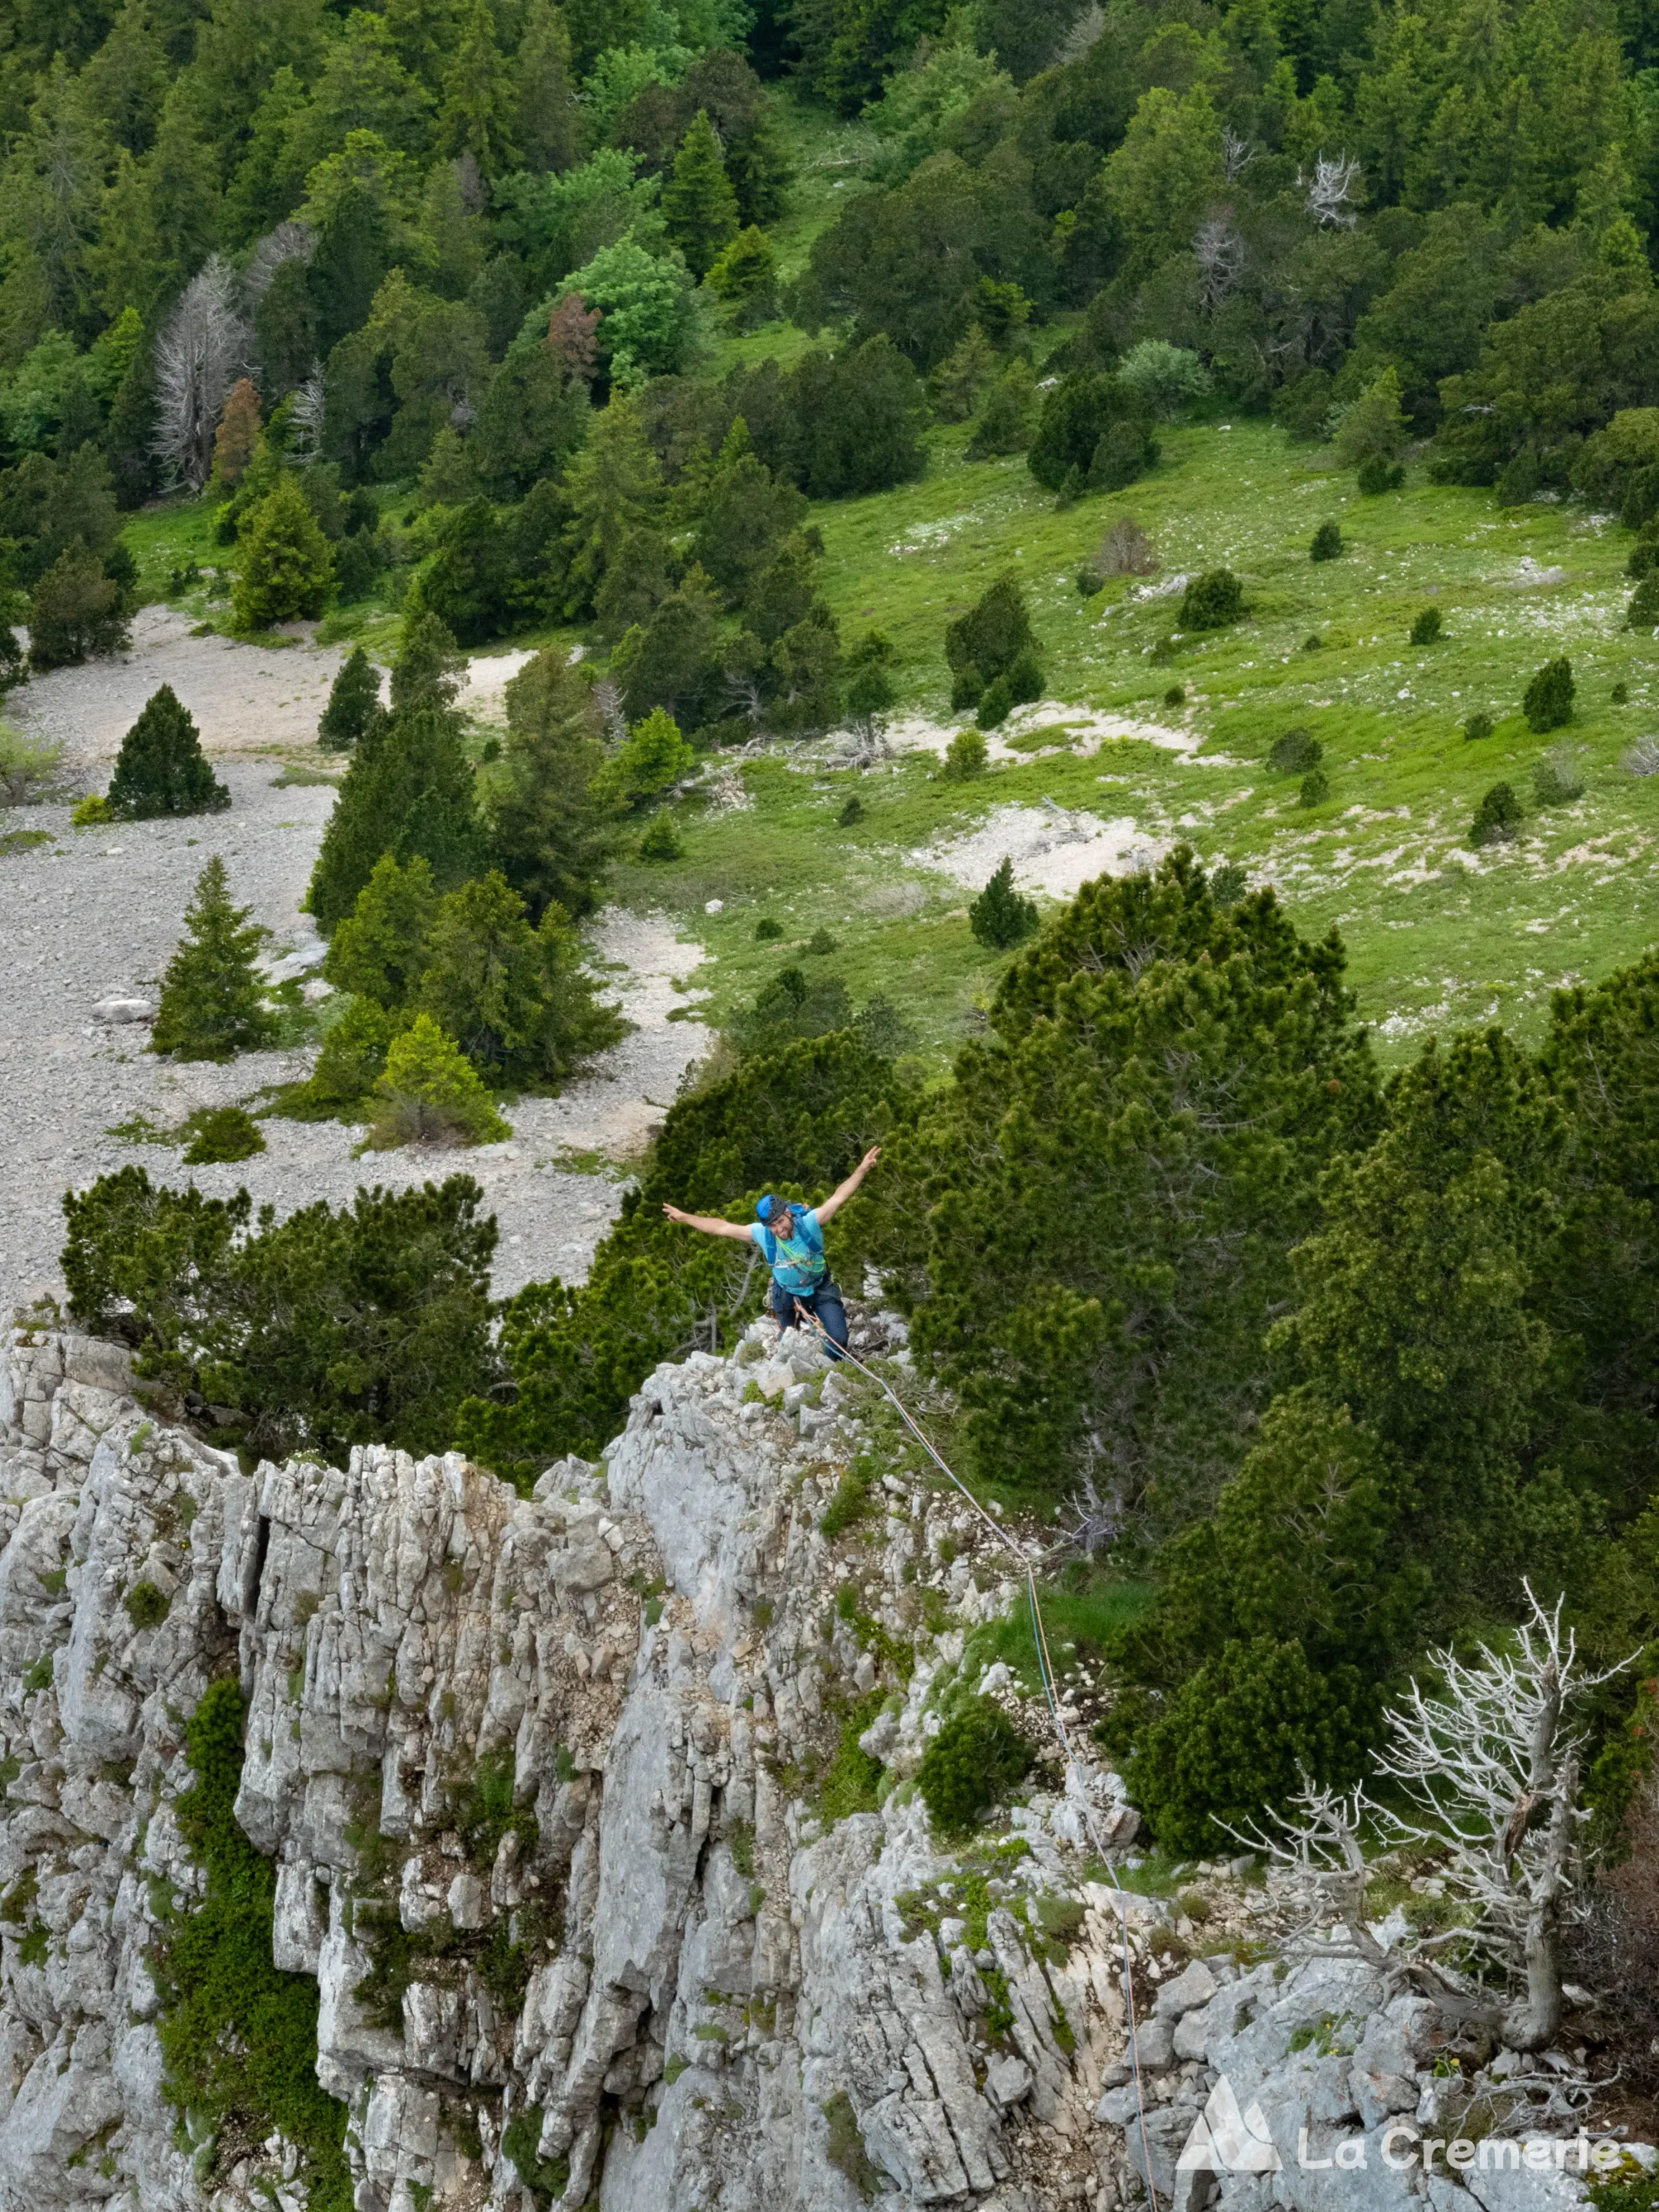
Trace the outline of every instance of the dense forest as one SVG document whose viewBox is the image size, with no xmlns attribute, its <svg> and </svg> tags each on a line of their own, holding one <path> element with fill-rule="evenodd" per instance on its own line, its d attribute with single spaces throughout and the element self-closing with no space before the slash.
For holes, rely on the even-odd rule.
<svg viewBox="0 0 1659 2212">
<path fill-rule="evenodd" d="M 913 480 L 933 422 L 963 422 L 1064 502 L 1121 489 L 1156 463 L 1159 422 L 1206 393 L 1382 482 L 1414 441 L 1437 481 L 1607 509 L 1636 532 L 1635 575 L 1659 561 L 1659 15 L 1596 0 L 1468 0 L 1431 16 L 1379 0 L 872 5 L 825 0 L 756 14 L 730 0 L 389 0 L 379 11 L 300 0 L 26 1 L 0 61 L 0 546 L 37 667 L 106 648 L 133 594 L 122 518 L 158 495 L 210 488 L 249 632 L 380 589 L 404 616 L 390 704 L 348 663 L 322 734 L 351 757 L 310 892 L 345 1009 L 295 1111 L 347 1110 L 422 1054 L 483 1135 L 498 1127 L 481 1088 L 545 1080 L 608 1036 L 571 937 L 620 841 L 714 744 L 875 721 L 892 698 L 882 632 L 842 633 L 808 506 Z M 1656 980 L 1650 962 L 1559 999 L 1543 1049 L 1462 1036 L 1385 1081 L 1345 984 L 1343 949 L 1180 853 L 1155 874 L 1091 887 L 1012 961 L 951 1077 L 922 1084 L 887 1007 L 785 969 L 678 1104 L 586 1285 L 532 1285 L 490 1326 L 476 1188 L 249 1227 L 249 1208 L 157 1192 L 136 1169 L 70 1203 L 76 1309 L 144 1344 L 152 1374 L 240 1413 L 260 1448 L 462 1444 L 520 1480 L 562 1451 L 598 1452 L 656 1360 L 729 1339 L 759 1294 L 740 1260 L 667 1231 L 659 1201 L 737 1209 L 763 1188 L 819 1191 L 877 1134 L 890 1139 L 880 1205 L 846 1221 L 842 1263 L 881 1267 L 927 1367 L 951 1387 L 965 1468 L 1027 1502 L 1079 1508 L 1085 1539 L 1137 1595 L 1108 1655 L 1123 1692 L 1106 1727 L 1160 1838 L 1194 1850 L 1297 1778 L 1354 1776 L 1392 1688 L 1431 1642 L 1521 1614 L 1523 1577 L 1563 1590 L 1592 1649 L 1613 1658 L 1654 1637 Z M 459 644 L 578 623 L 588 659 L 544 653 L 515 681 L 506 743 L 474 769 L 454 708 Z M 1042 688 L 1018 591 L 985 599 L 950 647 L 963 708 Z M 817 223 L 792 230 L 791 115 L 858 119 L 875 149 Z M 1616 1817 L 1644 1739 L 1639 1669 L 1601 1716 L 1598 1802 Z M 392 1274 L 370 1328 L 359 1285 Z"/>
</svg>

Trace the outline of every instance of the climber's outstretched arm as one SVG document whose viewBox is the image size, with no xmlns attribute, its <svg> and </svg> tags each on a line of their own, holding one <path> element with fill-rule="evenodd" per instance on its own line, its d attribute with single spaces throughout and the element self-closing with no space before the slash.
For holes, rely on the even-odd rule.
<svg viewBox="0 0 1659 2212">
<path fill-rule="evenodd" d="M 828 1221 L 856 1191 L 867 1174 L 880 1157 L 881 1146 L 876 1146 L 870 1149 L 856 1168 L 815 1211 L 820 1225 Z"/>
<path fill-rule="evenodd" d="M 717 1218 L 699 1216 L 683 1211 L 665 1201 L 662 1212 L 668 1219 L 705 1233 L 747 1243 L 751 1241 L 747 1225 L 732 1223 Z"/>
</svg>

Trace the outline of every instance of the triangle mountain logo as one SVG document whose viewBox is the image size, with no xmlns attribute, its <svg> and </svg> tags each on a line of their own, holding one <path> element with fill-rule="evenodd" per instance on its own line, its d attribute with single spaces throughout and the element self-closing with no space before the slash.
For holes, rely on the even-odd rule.
<svg viewBox="0 0 1659 2212">
<path fill-rule="evenodd" d="M 1176 2162 L 1177 2172 L 1266 2172 L 1280 2171 L 1282 2162 L 1270 2136 L 1260 2105 L 1254 2102 L 1243 2112 L 1227 2076 L 1220 2075 Z"/>
</svg>

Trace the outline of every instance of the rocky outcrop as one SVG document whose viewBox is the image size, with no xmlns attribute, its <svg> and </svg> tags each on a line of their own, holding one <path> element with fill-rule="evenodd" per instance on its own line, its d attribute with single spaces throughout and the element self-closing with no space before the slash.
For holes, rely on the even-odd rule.
<svg viewBox="0 0 1659 2212">
<path fill-rule="evenodd" d="M 269 1954 L 277 1969 L 315 1980 L 315 2077 L 342 2110 L 355 2212 L 598 2206 L 600 2212 L 853 2212 L 869 2202 L 1014 2212 L 1104 2212 L 1154 2192 L 1160 2209 L 1556 2212 L 1583 2200 L 1570 2174 L 1486 2167 L 1453 2179 L 1381 2155 L 1390 2124 L 1451 2135 L 1473 2105 L 1522 2131 L 1538 2101 L 1388 1972 L 1335 1960 L 1244 1966 L 1291 1917 L 1273 1884 L 1244 1887 L 1245 1863 L 1189 1869 L 1168 1902 L 1103 1881 L 1091 1832 L 1124 1844 L 1134 1826 L 1114 1777 L 1085 1764 L 956 1847 L 934 1835 L 910 1778 L 954 1675 L 1015 1705 L 1018 1685 L 970 1641 L 1014 1599 L 1006 1549 L 879 1443 L 869 1387 L 759 1325 L 730 1361 L 699 1355 L 652 1376 L 603 1462 L 550 1467 L 527 1499 L 464 1461 L 362 1449 L 343 1470 L 302 1460 L 247 1468 L 149 1412 L 118 1349 L 44 1325 L 13 1333 L 0 1390 L 0 2212 L 301 2211 L 308 2171 L 296 2142 L 227 2134 L 214 2111 L 171 2100 L 161 2037 L 175 2001 L 159 1958 L 206 1894 L 189 1813 L 188 1725 L 210 1685 L 234 1680 L 246 1711 L 234 1820 L 275 1870 Z M 1559 2133 L 1581 2069 L 1557 2053 L 1545 2103 Z M 1226 2156 L 1182 2162 L 1201 2119 Z M 1137 2081 L 1126 2054 L 1127 1986 L 1139 2017 Z M 866 1325 L 902 1363 L 902 1327 Z"/>
<path fill-rule="evenodd" d="M 1114 2162 L 1090 2114 L 1122 2038 L 1107 1918 L 1037 1908 L 1083 1896 L 1076 1797 L 1042 1797 L 970 1861 L 941 1848 L 904 1781 L 934 1724 L 927 1692 L 960 1662 L 965 1635 L 1009 1601 L 962 1517 L 894 1473 L 843 1539 L 824 1537 L 823 1510 L 865 1439 L 860 1390 L 803 1342 L 757 1331 L 731 1362 L 701 1356 L 653 1376 L 602 1464 L 558 1463 L 526 1498 L 464 1461 L 362 1449 L 343 1470 L 303 1461 L 247 1469 L 146 1411 L 118 1350 L 46 1326 L 13 1334 L 0 1406 L 0 2206 L 161 2208 L 303 2202 L 292 2144 L 224 2145 L 163 2095 L 155 1943 L 203 1893 L 203 1875 L 173 1809 L 191 1783 L 185 1728 L 210 1683 L 234 1674 L 247 1706 L 236 1821 L 276 1868 L 273 1961 L 317 1980 L 317 2078 L 350 2112 L 346 2143 L 358 2212 L 597 2201 L 611 2212 L 935 2203 L 1018 2208 L 1116 2202 Z M 882 1808 L 825 1821 L 814 1799 L 836 1751 L 884 1771 Z M 1109 1777 L 1093 1774 L 1102 1818 L 1122 1820 Z M 968 1872 L 979 1904 L 951 1907 Z"/>
</svg>

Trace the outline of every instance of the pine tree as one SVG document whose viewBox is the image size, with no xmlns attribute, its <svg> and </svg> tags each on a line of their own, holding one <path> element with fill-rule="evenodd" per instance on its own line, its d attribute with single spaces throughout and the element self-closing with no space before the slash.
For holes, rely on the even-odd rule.
<svg viewBox="0 0 1659 2212">
<path fill-rule="evenodd" d="M 105 562 L 77 543 L 62 552 L 36 583 L 30 603 L 30 664 L 37 672 L 118 652 L 127 642 L 127 617 L 119 586 L 107 573 Z"/>
<path fill-rule="evenodd" d="M 149 1049 L 189 1060 L 222 1060 L 275 1042 L 277 1022 L 264 1004 L 264 988 L 254 962 L 270 933 L 250 921 L 251 910 L 233 905 L 224 860 L 216 854 L 201 871 L 185 920 L 187 934 L 176 949 L 165 975 Z"/>
<path fill-rule="evenodd" d="M 523 163 L 532 173 L 563 172 L 583 160 L 591 141 L 587 116 L 576 96 L 572 71 L 570 38 L 562 10 L 547 0 L 531 0 L 513 67 L 519 90 L 515 131 Z"/>
<path fill-rule="evenodd" d="M 147 332 L 142 338 L 117 388 L 105 434 L 105 447 L 118 504 L 123 510 L 135 509 L 153 495 L 158 482 L 158 465 L 154 449 L 156 417 L 156 402 L 152 347 Z"/>
<path fill-rule="evenodd" d="M 671 238 L 679 246 L 695 276 L 703 277 L 739 229 L 737 198 L 726 172 L 719 137 L 706 111 L 700 108 L 682 140 L 662 200 Z"/>
<path fill-rule="evenodd" d="M 359 745 L 374 726 L 385 717 L 380 697 L 381 675 L 361 645 L 355 647 L 336 676 L 319 726 L 319 744 L 329 750 L 350 750 Z"/>
<path fill-rule="evenodd" d="M 471 0 L 459 42 L 444 78 L 442 100 L 434 130 L 439 149 L 452 155 L 471 154 L 487 179 L 499 176 L 515 167 L 519 157 L 512 131 L 516 102 L 513 75 L 496 45 L 495 21 L 488 0 Z"/>
<path fill-rule="evenodd" d="M 404 864 L 418 854 L 428 860 L 438 890 L 444 890 L 471 875 L 479 855 L 472 775 L 453 716 L 426 706 L 393 712 L 376 741 L 352 754 L 325 831 L 307 894 L 307 906 L 324 931 L 331 933 L 351 913 L 380 857 L 389 853 Z"/>
<path fill-rule="evenodd" d="M 390 685 L 392 713 L 395 715 L 416 708 L 453 714 L 465 675 L 466 661 L 446 623 L 411 591 L 403 622 L 398 656 L 392 665 Z"/>
<path fill-rule="evenodd" d="M 635 725 L 623 745 L 605 762 L 594 780 L 594 796 L 607 805 L 630 805 L 659 795 L 691 771 L 696 756 L 672 715 L 659 707 Z"/>
<path fill-rule="evenodd" d="M 428 1014 L 422 1012 L 388 1047 L 385 1070 L 375 1087 L 383 1102 L 375 1117 L 369 1142 L 377 1150 L 412 1142 L 441 1145 L 501 1142 L 512 1136 L 512 1127 L 499 1115 L 480 1077 L 460 1049 Z"/>
<path fill-rule="evenodd" d="M 256 509 L 243 535 L 240 568 L 232 596 L 237 624 L 245 630 L 264 630 L 280 622 L 320 617 L 332 580 L 333 562 L 329 545 L 295 479 L 285 474 Z"/>
<path fill-rule="evenodd" d="M 124 738 L 106 798 L 111 811 L 120 818 L 138 819 L 222 811 L 231 804 L 229 789 L 217 781 L 202 750 L 197 726 L 170 687 L 165 684 L 154 693 Z"/>
<path fill-rule="evenodd" d="M 593 417 L 589 436 L 570 466 L 567 483 L 573 516 L 566 534 L 569 555 L 565 613 L 574 618 L 590 610 L 611 565 L 618 557 L 629 534 L 651 526 L 663 498 L 660 465 L 646 434 L 637 401 L 614 394 L 607 406 Z"/>
<path fill-rule="evenodd" d="M 957 683 L 951 701 L 957 709 L 975 704 L 981 690 L 1012 668 L 1021 655 L 1034 649 L 1036 642 L 1020 584 L 1012 574 L 994 583 L 969 612 L 946 627 L 945 655 Z"/>
<path fill-rule="evenodd" d="M 593 908 L 605 857 L 606 836 L 592 786 L 603 758 L 603 721 L 591 687 L 557 651 L 539 653 L 508 684 L 506 695 L 507 732 L 489 807 L 489 846 L 491 858 L 536 920 L 554 902 L 577 918 Z"/>
<path fill-rule="evenodd" d="M 1013 887 L 1012 859 L 1006 856 L 969 908 L 969 927 L 976 940 L 989 949 L 1002 951 L 1020 942 L 1037 927 L 1038 915 L 1034 902 L 1021 896 Z"/>
<path fill-rule="evenodd" d="M 1490 787 L 1482 798 L 1468 833 L 1469 843 L 1475 848 L 1512 840 L 1518 833 L 1524 817 L 1520 803 L 1509 782 L 1502 781 Z"/>
<path fill-rule="evenodd" d="M 261 422 L 258 395 L 251 380 L 244 377 L 234 384 L 225 399 L 215 434 L 212 482 L 230 491 L 234 489 L 252 459 L 259 438 Z"/>
<path fill-rule="evenodd" d="M 1522 709 L 1530 729 L 1536 733 L 1543 733 L 1568 723 L 1572 720 L 1576 690 L 1570 659 L 1564 654 L 1546 664 L 1529 682 L 1523 696 Z"/>
<path fill-rule="evenodd" d="M 683 857 L 684 848 L 672 816 L 665 808 L 660 808 L 653 817 L 637 848 L 638 858 L 648 861 L 672 861 Z"/>
<path fill-rule="evenodd" d="M 429 863 L 417 854 L 403 866 L 387 853 L 378 860 L 349 916 L 340 923 L 329 948 L 322 972 L 335 988 L 393 1012 L 404 1006 L 415 992 L 427 964 L 428 942 L 439 903 Z"/>
</svg>

